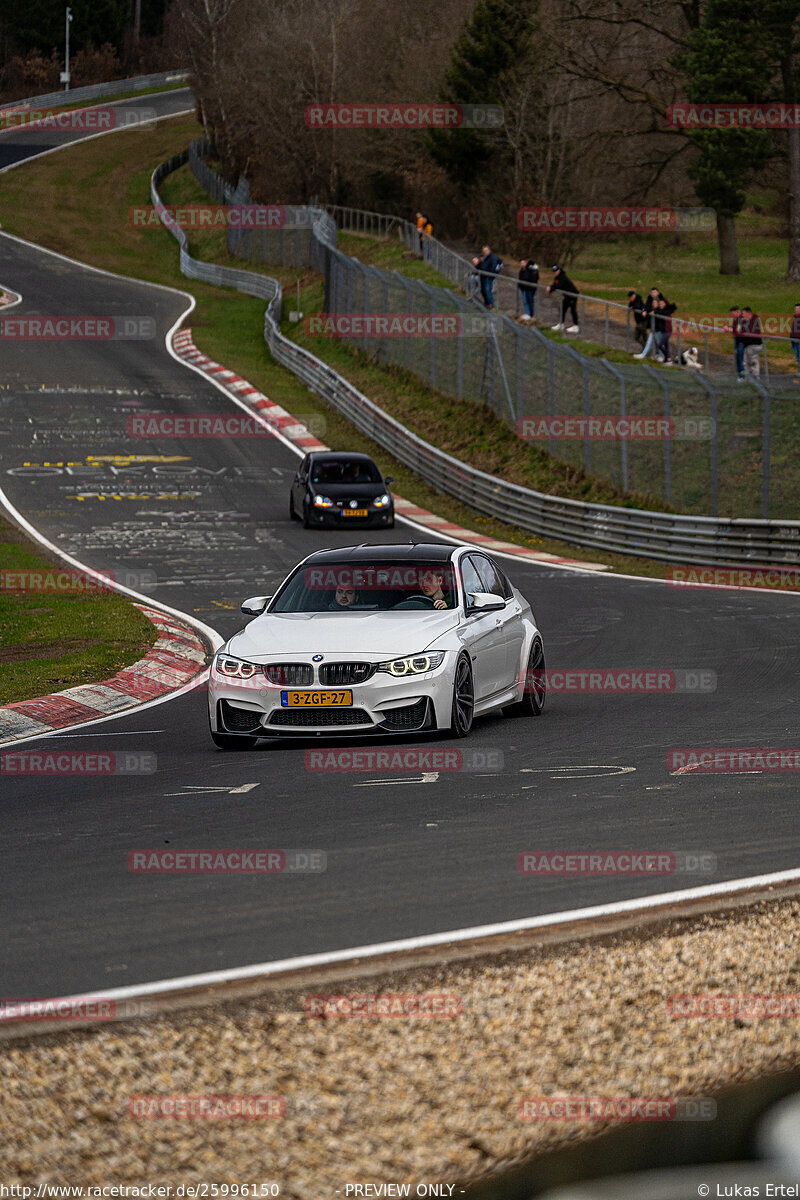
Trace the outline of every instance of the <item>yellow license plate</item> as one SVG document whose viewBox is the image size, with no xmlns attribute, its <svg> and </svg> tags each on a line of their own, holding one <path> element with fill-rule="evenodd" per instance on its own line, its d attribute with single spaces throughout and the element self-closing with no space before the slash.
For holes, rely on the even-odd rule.
<svg viewBox="0 0 800 1200">
<path fill-rule="evenodd" d="M 281 703 L 283 707 L 307 707 L 311 708 L 352 706 L 352 690 L 342 690 L 340 691 L 311 691 L 307 692 L 285 691 L 281 692 Z"/>
<path fill-rule="evenodd" d="M 346 517 L 357 517 L 361 518 L 369 516 L 369 510 L 365 509 L 346 509 L 341 511 L 341 516 Z"/>
</svg>

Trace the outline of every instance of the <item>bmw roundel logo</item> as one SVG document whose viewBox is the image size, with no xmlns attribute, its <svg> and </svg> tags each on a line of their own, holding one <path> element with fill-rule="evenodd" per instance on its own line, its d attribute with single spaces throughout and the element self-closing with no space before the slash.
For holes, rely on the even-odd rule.
<svg viewBox="0 0 800 1200">
<path fill-rule="evenodd" d="M 323 657 L 320 653 L 316 655 L 312 656 L 312 661 L 317 662 L 318 662 L 322 661 Z"/>
</svg>

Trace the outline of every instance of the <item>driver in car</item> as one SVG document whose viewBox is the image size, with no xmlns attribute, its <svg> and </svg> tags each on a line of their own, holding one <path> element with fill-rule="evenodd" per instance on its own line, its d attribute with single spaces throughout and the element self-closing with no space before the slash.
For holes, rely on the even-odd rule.
<svg viewBox="0 0 800 1200">
<path fill-rule="evenodd" d="M 446 609 L 450 606 L 442 587 L 444 577 L 442 573 L 431 570 L 426 570 L 420 575 L 419 582 L 421 592 L 408 595 L 401 601 L 394 605 L 394 609 L 418 609 L 427 608 Z"/>
<path fill-rule="evenodd" d="M 334 598 L 329 605 L 329 610 L 338 611 L 354 607 L 358 602 L 360 597 L 358 591 L 351 587 L 337 587 Z"/>
<path fill-rule="evenodd" d="M 442 589 L 443 576 L 430 571 L 425 573 L 421 578 L 420 583 L 423 594 L 432 601 L 434 609 L 445 609 L 449 606 Z"/>
</svg>

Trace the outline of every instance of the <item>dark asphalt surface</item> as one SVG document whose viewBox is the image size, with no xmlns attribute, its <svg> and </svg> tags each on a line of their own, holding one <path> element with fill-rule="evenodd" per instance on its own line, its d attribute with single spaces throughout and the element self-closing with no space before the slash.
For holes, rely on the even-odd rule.
<svg viewBox="0 0 800 1200">
<path fill-rule="evenodd" d="M 750 593 L 686 591 L 655 584 L 506 563 L 510 575 L 530 600 L 545 639 L 549 666 L 653 667 L 717 672 L 717 690 L 706 694 L 551 695 L 541 720 L 479 720 L 467 748 L 502 753 L 501 767 L 439 774 L 434 780 L 374 772 L 318 774 L 305 769 L 307 748 L 377 745 L 362 739 L 266 743 L 251 753 L 217 752 L 208 738 L 204 693 L 198 692 L 87 730 L 26 743 L 24 749 L 150 751 L 158 762 L 154 774 L 108 778 L 0 776 L 0 909 L 3 925 L 0 977 L 5 996 L 43 996 L 107 988 L 540 914 L 795 867 L 800 845 L 796 778 L 790 774 L 669 776 L 665 757 L 671 748 L 697 746 L 790 746 L 797 743 L 798 650 L 796 598 Z M 168 356 L 162 338 L 187 304 L 178 294 L 90 272 L 1 237 L 0 279 L 25 297 L 11 315 L 152 316 L 158 336 L 150 341 L 3 342 L 0 387 L 0 479 L 13 505 L 58 547 L 98 569 L 155 573 L 156 583 L 140 589 L 230 635 L 244 623 L 237 607 L 245 596 L 269 591 L 297 560 L 316 548 L 367 539 L 304 529 L 287 519 L 288 484 L 298 458 L 276 439 L 148 440 L 127 435 L 130 414 L 239 412 L 213 385 Z M 131 849 L 164 848 L 303 848 L 327 854 L 325 873 L 271 876 L 131 874 L 126 863 Z M 713 873 L 646 878 L 528 877 L 516 871 L 520 851 L 597 850 L 702 851 L 718 856 Z M 390 744 L 451 748 L 447 737 Z M 400 524 L 383 539 L 408 540 L 409 528 Z"/>
<path fill-rule="evenodd" d="M 141 123 L 153 118 L 171 115 L 193 108 L 192 92 L 187 87 L 159 94 L 134 96 L 108 105 L 101 100 L 97 103 L 104 111 L 92 115 L 67 117 L 66 113 L 58 120 L 69 122 L 72 128 L 54 128 L 52 121 L 48 124 L 47 113 L 52 110 L 42 110 L 43 119 L 39 126 L 10 123 L 25 120 L 25 114 L 13 115 L 0 126 L 0 171 L 16 163 L 104 130 L 117 129 L 126 125 L 131 128 L 144 127 Z M 65 93 L 65 104 L 70 104 L 69 93 Z M 86 105 L 87 109 L 99 107 Z"/>
</svg>

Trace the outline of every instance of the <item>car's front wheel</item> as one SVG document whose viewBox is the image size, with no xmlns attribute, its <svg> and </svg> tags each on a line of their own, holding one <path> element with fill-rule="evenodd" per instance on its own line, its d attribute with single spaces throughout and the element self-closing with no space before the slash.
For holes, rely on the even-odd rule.
<svg viewBox="0 0 800 1200">
<path fill-rule="evenodd" d="M 309 515 L 309 506 L 304 503 L 302 513 L 302 520 L 303 528 L 307 529 L 311 528 L 311 523 Z"/>
<path fill-rule="evenodd" d="M 298 518 L 295 510 L 293 496 L 290 491 L 289 502 L 289 520 L 297 520 Z"/>
<path fill-rule="evenodd" d="M 450 732 L 457 738 L 466 738 L 472 729 L 474 709 L 474 687 L 472 670 L 470 662 L 466 654 L 461 654 L 456 665 L 451 712 Z"/>
<path fill-rule="evenodd" d="M 238 735 L 222 734 L 212 730 L 210 732 L 212 741 L 219 749 L 240 751 L 253 749 L 257 746 L 258 739 L 253 737 Z"/>
<path fill-rule="evenodd" d="M 542 644 L 537 636 L 532 644 L 525 673 L 523 698 L 517 703 L 506 707 L 504 711 L 508 716 L 517 717 L 537 716 L 541 714 L 545 705 L 546 689 L 545 658 Z"/>
</svg>

